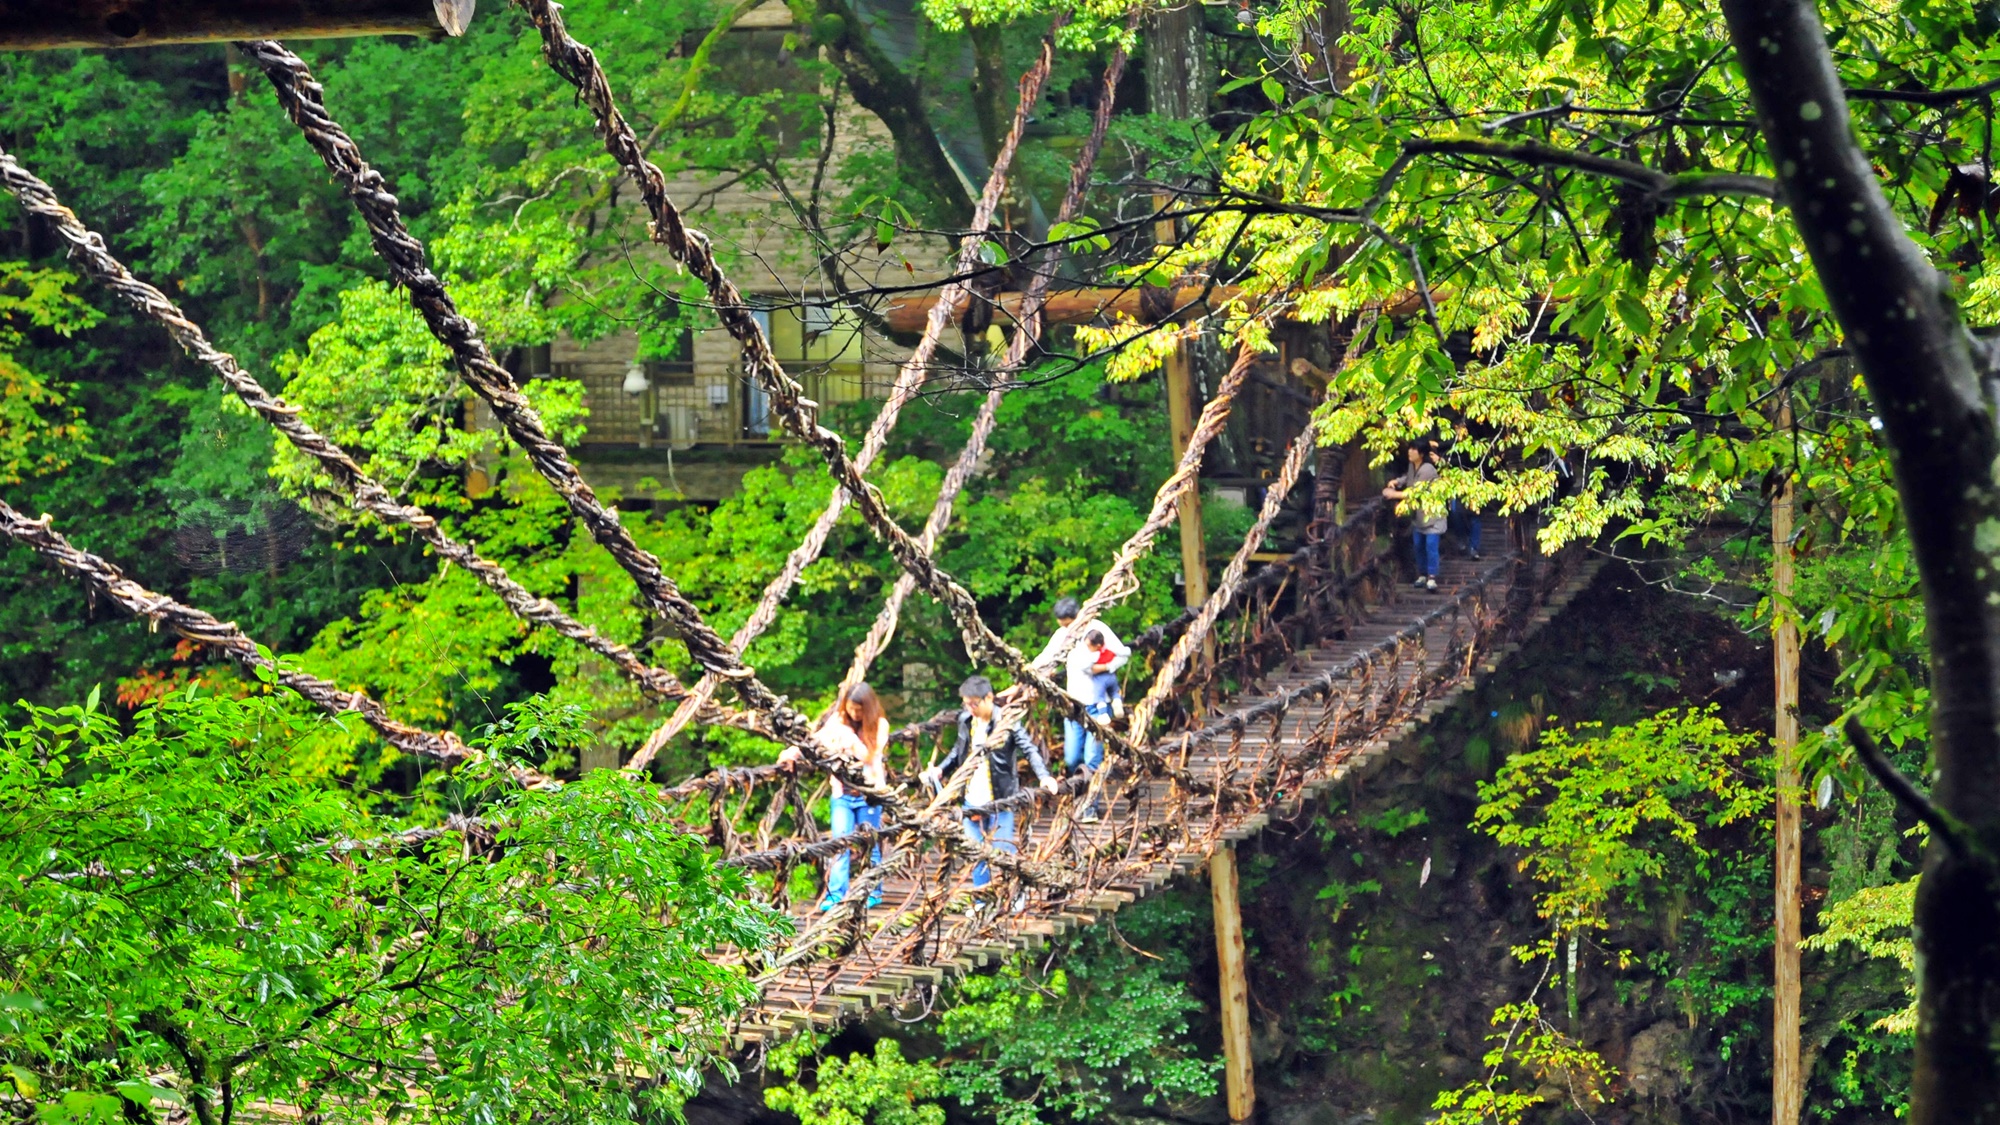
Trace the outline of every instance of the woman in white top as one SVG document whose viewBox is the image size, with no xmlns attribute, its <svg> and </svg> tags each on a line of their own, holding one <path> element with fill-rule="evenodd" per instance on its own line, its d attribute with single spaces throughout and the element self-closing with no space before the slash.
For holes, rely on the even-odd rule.
<svg viewBox="0 0 2000 1125">
<path fill-rule="evenodd" d="M 865 683 L 858 683 L 847 690 L 828 719 L 815 734 L 817 742 L 831 754 L 857 767 L 865 783 L 878 788 L 886 785 L 886 754 L 891 728 L 877 694 Z M 838 777 L 832 778 L 831 820 L 833 837 L 852 835 L 859 825 L 881 829 L 884 810 L 861 794 L 848 794 Z M 818 907 L 823 911 L 831 910 L 848 892 L 852 858 L 851 849 L 836 855 L 829 864 L 826 892 Z M 802 757 L 796 749 L 787 749 L 779 758 L 781 765 L 796 762 Z M 881 896 L 879 888 L 869 896 L 868 907 L 880 904 Z M 874 864 L 882 861 L 879 843 L 871 851 Z"/>
</svg>

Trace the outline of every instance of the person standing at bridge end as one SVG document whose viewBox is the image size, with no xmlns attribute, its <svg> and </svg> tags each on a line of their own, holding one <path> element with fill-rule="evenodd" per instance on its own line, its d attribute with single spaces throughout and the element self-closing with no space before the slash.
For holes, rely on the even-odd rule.
<svg viewBox="0 0 2000 1125">
<path fill-rule="evenodd" d="M 1448 525 L 1448 514 L 1442 507 L 1432 515 L 1419 508 L 1411 511 L 1413 522 L 1412 537 L 1416 574 L 1413 586 L 1430 591 L 1438 589 L 1436 578 L 1440 564 L 1440 540 Z M 1407 499 L 1413 487 L 1439 479 L 1431 442 L 1413 439 L 1406 446 L 1407 472 L 1389 482 L 1382 492 L 1384 498 L 1399 501 Z"/>
<path fill-rule="evenodd" d="M 973 762 L 962 800 L 966 833 L 975 843 L 988 843 L 998 851 L 1018 852 L 1014 809 L 988 807 L 1019 793 L 1018 763 L 1024 756 L 1044 789 L 1055 793 L 1058 784 L 1047 769 L 1042 750 L 1016 717 L 1002 712 L 996 705 L 993 686 L 986 676 L 974 675 L 959 688 L 962 705 L 956 740 L 948 757 L 924 772 L 925 782 L 938 789 L 969 760 Z M 992 879 L 988 864 L 981 860 L 972 871 L 972 886 L 985 887 Z"/>
<path fill-rule="evenodd" d="M 1083 705 L 1089 714 L 1107 725 L 1111 720 L 1114 702 L 1101 690 L 1099 675 L 1115 675 L 1129 660 L 1130 650 L 1109 627 L 1096 620 L 1090 629 L 1102 639 L 1101 651 L 1112 653 L 1111 660 L 1100 662 L 1100 654 L 1076 637 L 1063 660 L 1065 671 L 1064 692 Z M 1105 750 L 1102 740 L 1082 722 L 1065 717 L 1063 723 L 1065 740 L 1063 761 L 1066 774 L 1082 771 L 1088 779 L 1102 766 Z M 1065 630 L 1070 630 L 1082 610 L 1077 598 L 1067 596 L 1058 601 L 1054 611 L 1060 629 L 1033 662 L 1037 667 L 1053 667 L 1057 659 L 1057 648 Z M 1094 804 L 1083 811 L 1082 820 L 1093 821 L 1101 817 L 1101 806 Z"/>
</svg>

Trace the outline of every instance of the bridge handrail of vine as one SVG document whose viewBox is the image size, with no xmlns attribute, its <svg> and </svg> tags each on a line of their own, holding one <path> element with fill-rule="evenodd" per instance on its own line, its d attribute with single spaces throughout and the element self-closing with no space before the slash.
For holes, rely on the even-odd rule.
<svg viewBox="0 0 2000 1125">
<path fill-rule="evenodd" d="M 925 383 L 939 341 L 958 310 L 979 299 L 964 282 L 948 285 L 858 451 L 820 423 L 819 409 L 775 357 L 754 312 L 716 260 L 708 239 L 688 224 L 616 105 L 605 73 L 549 0 L 514 0 L 537 30 L 550 66 L 577 89 L 608 152 L 637 186 L 653 240 L 706 286 L 713 313 L 741 347 L 745 373 L 758 382 L 783 426 L 815 451 L 835 480 L 834 496 L 762 596 L 750 620 L 726 641 L 594 491 L 428 263 L 380 175 L 330 112 L 303 60 L 274 41 L 239 46 L 264 71 L 282 107 L 355 206 L 392 281 L 446 349 L 467 386 L 492 407 L 494 415 L 579 523 L 628 574 L 648 608 L 675 629 L 702 676 L 692 688 L 512 579 L 501 566 L 395 495 L 227 354 L 160 290 L 138 278 L 59 200 L 53 189 L 0 150 L 0 182 L 67 245 L 72 261 L 146 316 L 317 465 L 363 519 L 406 529 L 444 560 L 477 577 L 521 621 L 559 633 L 612 665 L 674 714 L 626 762 L 627 771 L 644 771 L 659 748 L 688 723 L 725 724 L 794 747 L 819 772 L 868 797 L 885 811 L 878 835 L 911 844 L 863 873 L 839 907 L 782 956 L 766 957 L 766 976 L 808 960 L 833 929 L 858 926 L 859 902 L 932 845 L 952 863 L 983 862 L 1054 900 L 1088 885 L 1108 845 L 1077 850 L 1075 810 L 1109 797 L 1131 800 L 1150 779 L 1171 786 L 1171 802 L 1224 808 L 1232 772 L 1206 778 L 1190 767 L 1190 752 L 1217 739 L 1230 739 L 1233 755 L 1251 721 L 1271 720 L 1274 733 L 1298 702 L 1318 698 L 1324 709 L 1319 730 L 1335 720 L 1334 679 L 1355 680 L 1366 694 L 1377 665 L 1391 668 L 1449 615 L 1456 638 L 1468 650 L 1489 626 L 1484 617 L 1458 638 L 1468 605 L 1483 606 L 1500 567 L 1440 608 L 1311 685 L 1193 726 L 1198 710 L 1175 702 L 1247 682 L 1291 655 L 1381 579 L 1387 556 L 1378 536 L 1389 509 L 1382 501 L 1368 503 L 1283 562 L 1251 573 L 1253 558 L 1317 446 L 1318 430 L 1308 423 L 1289 448 L 1253 523 L 1206 602 L 1140 638 L 1142 651 L 1172 643 L 1123 731 L 1090 713 L 983 620 L 973 597 L 933 554 L 1013 384 L 1029 364 L 1057 260 L 1055 249 L 1033 260 L 1017 328 L 927 521 L 913 536 L 892 515 L 865 473 L 884 448 L 900 411 Z M 920 589 L 946 608 L 973 661 L 1003 668 L 1014 680 L 1006 705 L 1019 716 L 1033 708 L 1084 724 L 1107 748 L 1110 767 L 1052 793 L 1028 790 L 999 807 L 1055 803 L 1059 826 L 1032 857 L 971 840 L 963 829 L 954 785 L 919 803 L 899 784 L 874 785 L 815 738 L 816 722 L 766 685 L 742 658 L 850 505 L 888 549 L 902 572 L 842 682 L 853 683 L 887 646 L 906 598 Z M 450 766 L 477 755 L 452 731 L 423 731 L 393 718 L 364 692 L 347 690 L 287 665 L 231 625 L 142 586 L 110 562 L 75 547 L 44 517 L 38 520 L 0 503 L 0 530 L 135 615 L 227 655 L 335 715 L 354 713 L 388 744 Z M 728 854 L 742 843 L 732 825 L 756 815 L 755 848 L 729 862 L 781 870 L 852 846 L 870 835 L 824 841 L 798 778 L 776 767 L 719 770 L 660 792 L 670 802 L 707 802 L 710 823 L 704 829 Z M 1206 453 L 1259 354 L 1254 331 L 1245 330 L 1227 371 L 1203 407 L 1182 455 L 1055 649 L 1059 658 L 1107 608 L 1136 590 L 1135 567 L 1196 488 Z M 976 267 L 1009 167 L 1052 66 L 1059 15 L 1022 80 L 1015 116 L 957 256 L 959 277 Z M 1105 132 L 1124 59 L 1118 52 L 1105 78 L 1058 220 L 1078 215 Z M 898 732 L 899 742 L 950 730 L 950 712 Z M 507 767 L 523 786 L 559 786 L 557 779 L 519 765 Z M 1370 336 L 1377 309 L 1363 309 L 1346 362 Z M 939 925 L 946 912 L 946 885 L 928 891 L 927 918 Z M 1244 323 L 1270 322 L 1279 305 L 1235 308 Z M 1236 653 L 1206 663 L 1198 654 L 1216 639 L 1235 643 Z M 1274 623 L 1275 608 L 1288 592 L 1301 611 Z M 1156 718 L 1167 712 L 1178 733 L 1155 734 Z M 713 702 L 719 686 L 728 685 L 739 707 Z M 1339 704 L 1380 711 L 1379 699 Z M 460 831 L 479 827 L 476 818 L 455 822 Z"/>
</svg>

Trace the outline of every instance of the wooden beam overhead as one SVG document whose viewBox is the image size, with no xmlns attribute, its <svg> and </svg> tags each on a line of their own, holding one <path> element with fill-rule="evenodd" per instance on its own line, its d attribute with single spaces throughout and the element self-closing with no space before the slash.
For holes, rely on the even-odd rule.
<svg viewBox="0 0 2000 1125">
<path fill-rule="evenodd" d="M 0 50 L 134 47 L 268 38 L 301 39 L 401 34 L 434 38 L 463 33 L 472 17 L 475 0 L 0 0 Z"/>
<path fill-rule="evenodd" d="M 1085 288 L 1052 291 L 1043 312 L 1046 324 L 1091 323 L 1120 313 L 1143 321 L 1150 318 L 1142 305 L 1142 288 L 1132 286 Z M 1185 310 L 1184 315 L 1203 316 L 1242 293 L 1238 286 L 1217 284 L 1213 286 L 1182 286 L 1172 291 L 1170 309 Z M 883 318 L 892 333 L 919 333 L 937 297 L 936 293 L 903 296 L 888 301 Z M 1018 316 L 1024 294 L 1009 289 L 990 299 L 994 306 L 993 322 L 1010 329 Z M 1391 318 L 1401 318 L 1422 312 L 1422 297 L 1414 290 L 1409 290 L 1386 302 L 1380 313 Z"/>
<path fill-rule="evenodd" d="M 1049 295 L 1043 313 L 1046 324 L 1086 323 L 1120 313 L 1137 318 L 1142 316 L 1140 287 L 1053 290 Z M 937 298 L 935 294 L 905 296 L 889 301 L 884 318 L 893 332 L 907 333 L 920 331 Z M 1173 308 L 1190 307 L 1191 312 L 1206 313 L 1211 307 L 1237 295 L 1241 291 L 1235 286 L 1218 285 L 1208 289 L 1197 286 L 1185 286 L 1173 292 Z M 994 298 L 994 322 L 1011 328 L 1019 312 L 1024 295 L 1018 291 L 1006 291 Z"/>
</svg>

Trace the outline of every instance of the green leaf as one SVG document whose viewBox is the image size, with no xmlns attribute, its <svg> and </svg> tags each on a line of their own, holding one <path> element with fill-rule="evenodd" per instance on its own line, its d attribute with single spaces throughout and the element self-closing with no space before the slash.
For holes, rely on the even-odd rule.
<svg viewBox="0 0 2000 1125">
<path fill-rule="evenodd" d="M 35 1107 L 36 1116 L 46 1125 L 107 1125 L 120 1119 L 122 1115 L 120 1099 L 114 1095 L 76 1090 L 65 1091 L 57 1101 Z"/>
<path fill-rule="evenodd" d="M 1637 297 L 1628 292 L 1619 292 L 1613 296 L 1613 308 L 1622 323 L 1635 337 L 1644 338 L 1650 335 L 1653 327 L 1651 314 Z"/>
<path fill-rule="evenodd" d="M 119 1094 L 137 1105 L 144 1106 L 156 1101 L 177 1105 L 185 1105 L 183 1097 L 173 1089 L 154 1085 L 144 1080 L 133 1079 L 118 1083 L 115 1087 Z"/>
</svg>

